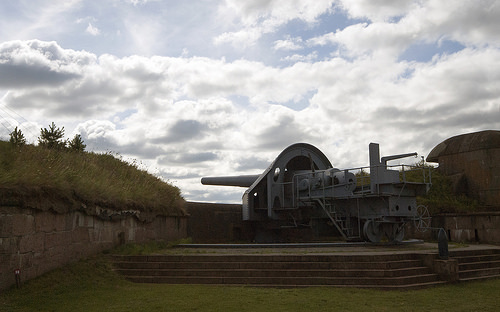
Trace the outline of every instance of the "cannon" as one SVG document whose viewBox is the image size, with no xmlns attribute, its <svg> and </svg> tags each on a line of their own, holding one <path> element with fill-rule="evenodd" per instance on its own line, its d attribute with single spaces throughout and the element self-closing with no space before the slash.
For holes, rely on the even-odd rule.
<svg viewBox="0 0 500 312">
<path fill-rule="evenodd" d="M 298 143 L 285 148 L 262 174 L 224 177 L 203 177 L 201 183 L 205 185 L 221 185 L 247 187 L 242 196 L 242 219 L 263 227 L 282 228 L 296 227 L 310 228 L 322 223 L 335 228 L 346 241 L 367 241 L 376 243 L 385 238 L 390 241 L 403 241 L 405 224 L 422 218 L 422 213 L 416 203 L 416 197 L 427 192 L 431 184 L 430 169 L 422 166 L 417 167 L 405 165 L 389 166 L 388 161 L 409 157 L 416 157 L 418 153 L 409 153 L 380 157 L 379 144 L 369 143 L 369 166 L 346 169 L 334 168 L 328 159 L 318 148 L 306 143 Z M 415 175 L 415 170 L 421 171 Z"/>
</svg>

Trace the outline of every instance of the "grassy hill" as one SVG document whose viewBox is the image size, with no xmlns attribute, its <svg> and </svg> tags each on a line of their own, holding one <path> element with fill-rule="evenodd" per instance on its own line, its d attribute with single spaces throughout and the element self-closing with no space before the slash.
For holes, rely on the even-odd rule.
<svg viewBox="0 0 500 312">
<path fill-rule="evenodd" d="M 172 216 L 178 216 L 185 215 L 184 202 L 179 189 L 139 168 L 137 164 L 124 161 L 115 157 L 110 153 L 101 154 L 89 152 L 76 152 L 69 150 L 49 149 L 32 145 L 17 147 L 8 142 L 0 141 L 0 204 L 6 206 L 16 206 L 46 210 L 50 209 L 61 212 L 73 209 L 86 209 L 91 210 L 97 207 L 112 210 L 135 210 Z"/>
</svg>

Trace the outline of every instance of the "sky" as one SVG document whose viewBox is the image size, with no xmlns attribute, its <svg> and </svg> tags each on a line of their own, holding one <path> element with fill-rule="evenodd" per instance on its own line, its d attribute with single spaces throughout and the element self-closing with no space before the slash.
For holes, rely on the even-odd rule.
<svg viewBox="0 0 500 312">
<path fill-rule="evenodd" d="M 255 0 L 251 1 L 231 0 L 107 0 L 97 1 L 75 0 L 0 1 L 0 138 L 6 140 L 17 125 L 30 143 L 36 144 L 41 128 L 47 128 L 52 122 L 65 129 L 66 139 L 81 134 L 88 151 L 113 154 L 179 187 L 188 201 L 240 203 L 244 188 L 201 185 L 200 178 L 206 176 L 258 174 L 265 170 L 280 152 L 292 143 L 309 143 L 320 149 L 337 169 L 367 166 L 369 142 L 380 143 L 381 156 L 413 152 L 426 157 L 433 147 L 449 137 L 469 132 L 500 129 L 500 1 L 486 0 L 435 1 L 415 0 Z"/>
</svg>

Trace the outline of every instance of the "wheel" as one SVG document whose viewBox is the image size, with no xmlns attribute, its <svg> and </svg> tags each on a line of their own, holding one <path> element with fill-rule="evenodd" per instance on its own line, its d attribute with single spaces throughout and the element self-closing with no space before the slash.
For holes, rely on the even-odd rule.
<svg viewBox="0 0 500 312">
<path fill-rule="evenodd" d="M 431 224 L 431 217 L 428 210 L 426 206 L 422 205 L 418 205 L 420 206 L 417 206 L 417 216 L 414 220 L 415 222 L 415 226 L 419 231 L 423 232 L 430 228 Z"/>
<path fill-rule="evenodd" d="M 382 232 L 379 224 L 374 222 L 373 220 L 367 220 L 364 225 L 363 227 L 363 231 L 365 239 L 371 242 L 377 243 L 381 240 L 383 232 Z"/>
</svg>

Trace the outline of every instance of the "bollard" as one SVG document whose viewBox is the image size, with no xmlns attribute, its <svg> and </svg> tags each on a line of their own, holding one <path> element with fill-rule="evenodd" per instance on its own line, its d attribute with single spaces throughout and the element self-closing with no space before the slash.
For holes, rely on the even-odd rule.
<svg viewBox="0 0 500 312">
<path fill-rule="evenodd" d="M 15 273 L 16 287 L 19 288 L 20 288 L 21 281 L 20 278 L 20 269 L 17 269 L 13 272 Z"/>
<path fill-rule="evenodd" d="M 442 228 L 440 228 L 438 235 L 438 242 L 439 258 L 443 260 L 447 260 L 448 258 L 448 238 L 444 229 Z"/>
</svg>

